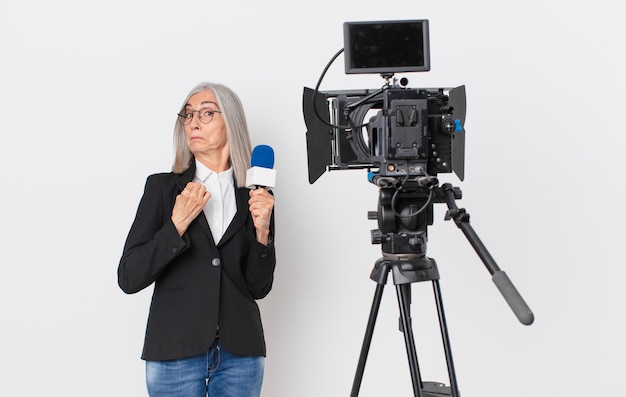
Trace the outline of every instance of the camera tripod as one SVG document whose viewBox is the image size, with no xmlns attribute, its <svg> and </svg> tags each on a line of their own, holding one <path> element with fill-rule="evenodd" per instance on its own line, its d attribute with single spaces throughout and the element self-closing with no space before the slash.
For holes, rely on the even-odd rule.
<svg viewBox="0 0 626 397">
<path fill-rule="evenodd" d="M 460 190 L 449 184 L 444 184 L 441 188 L 435 187 L 410 189 L 402 194 L 398 195 L 399 190 L 381 187 L 378 212 L 369 214 L 369 219 L 378 219 L 380 229 L 372 231 L 372 243 L 381 243 L 383 247 L 383 257 L 377 260 L 371 273 L 370 278 L 377 283 L 351 393 L 351 397 L 358 396 L 383 292 L 389 273 L 392 274 L 398 300 L 400 315 L 400 329 L 403 334 L 408 358 L 414 397 L 460 397 L 459 393 L 439 282 L 439 273 L 435 259 L 426 257 L 426 227 L 432 224 L 432 202 L 446 202 L 449 208 L 446 214 L 445 220 L 453 219 L 463 232 L 492 275 L 492 279 L 522 324 L 529 325 L 534 321 L 534 316 L 504 272 L 500 270 L 495 262 L 469 223 L 469 214 L 456 206 L 455 200 L 462 197 Z M 450 386 L 436 382 L 424 382 L 421 377 L 410 315 L 411 293 L 411 284 L 425 281 L 431 281 L 433 287 Z"/>
</svg>

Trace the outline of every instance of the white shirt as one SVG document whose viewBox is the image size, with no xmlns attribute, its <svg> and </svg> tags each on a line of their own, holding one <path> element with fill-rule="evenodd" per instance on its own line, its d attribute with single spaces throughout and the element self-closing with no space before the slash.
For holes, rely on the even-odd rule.
<svg viewBox="0 0 626 397">
<path fill-rule="evenodd" d="M 236 212 L 236 203 L 233 174 L 232 168 L 220 173 L 216 173 L 205 166 L 196 159 L 196 173 L 194 181 L 202 183 L 211 195 L 203 210 L 211 230 L 216 245 L 220 240 L 228 226 L 234 217 Z"/>
</svg>

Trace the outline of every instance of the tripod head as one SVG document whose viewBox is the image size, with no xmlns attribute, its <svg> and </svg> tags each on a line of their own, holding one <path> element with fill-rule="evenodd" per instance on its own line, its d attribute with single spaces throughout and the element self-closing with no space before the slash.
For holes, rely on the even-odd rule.
<svg viewBox="0 0 626 397">
<path fill-rule="evenodd" d="M 375 174 L 370 174 L 370 180 L 380 187 L 377 211 L 368 212 L 368 219 L 378 221 L 378 229 L 372 230 L 371 235 L 372 244 L 381 244 L 384 257 L 396 259 L 410 259 L 425 256 L 427 247 L 428 233 L 427 227 L 433 224 L 433 204 L 446 202 L 443 190 L 438 185 L 438 180 L 434 177 L 424 176 L 400 179 L 392 177 L 385 177 Z M 462 194 L 459 188 L 452 188 L 454 197 L 459 200 Z"/>
</svg>

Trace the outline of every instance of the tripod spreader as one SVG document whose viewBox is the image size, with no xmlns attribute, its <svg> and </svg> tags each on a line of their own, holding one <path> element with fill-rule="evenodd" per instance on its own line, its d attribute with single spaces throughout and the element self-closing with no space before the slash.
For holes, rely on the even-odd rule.
<svg viewBox="0 0 626 397">
<path fill-rule="evenodd" d="M 469 223 L 470 216 L 465 209 L 457 207 L 455 193 L 458 195 L 458 189 L 447 183 L 442 185 L 445 200 L 449 209 L 446 213 L 445 220 L 453 219 L 455 223 L 462 231 L 492 276 L 493 281 L 521 323 L 528 326 L 534 322 L 534 315 L 504 271 L 500 270 L 497 264 L 486 248 L 472 227 Z"/>
</svg>

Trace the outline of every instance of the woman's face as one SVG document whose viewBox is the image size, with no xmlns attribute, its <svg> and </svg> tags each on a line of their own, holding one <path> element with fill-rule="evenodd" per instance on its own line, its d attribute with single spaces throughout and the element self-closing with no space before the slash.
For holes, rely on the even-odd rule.
<svg viewBox="0 0 626 397">
<path fill-rule="evenodd" d="M 191 121 L 184 127 L 187 143 L 190 150 L 195 156 L 207 155 L 228 152 L 228 145 L 226 128 L 223 116 L 218 107 L 216 98 L 211 91 L 202 91 L 191 96 L 188 101 L 182 113 L 190 115 Z M 210 117 L 212 112 L 212 117 L 208 123 L 205 123 L 200 119 Z"/>
</svg>

